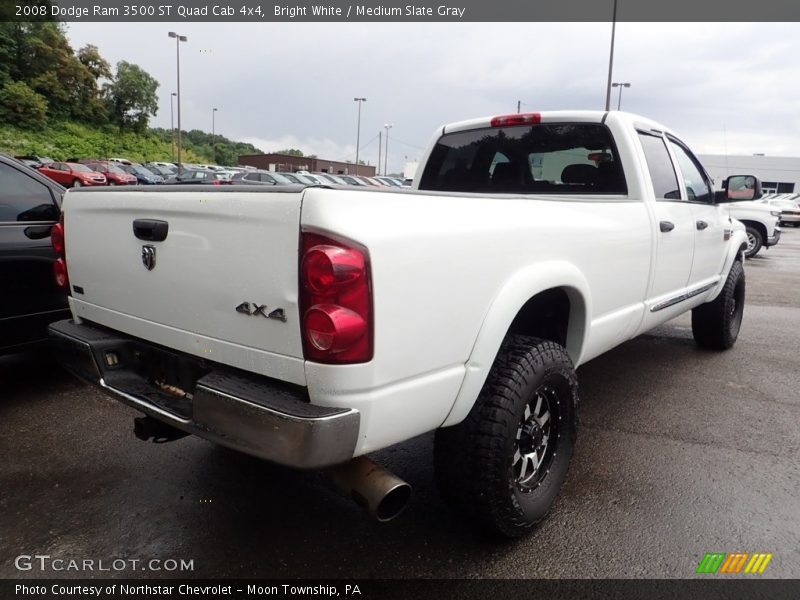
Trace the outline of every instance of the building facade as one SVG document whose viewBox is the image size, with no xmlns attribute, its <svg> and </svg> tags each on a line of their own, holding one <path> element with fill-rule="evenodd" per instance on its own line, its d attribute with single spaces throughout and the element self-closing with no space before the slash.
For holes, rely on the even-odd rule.
<svg viewBox="0 0 800 600">
<path fill-rule="evenodd" d="M 714 180 L 716 188 L 720 189 L 723 181 L 730 175 L 755 175 L 762 183 L 762 192 L 767 193 L 785 193 L 800 192 L 800 157 L 783 157 L 759 155 L 745 156 L 719 155 L 698 155 L 698 158 Z"/>
<path fill-rule="evenodd" d="M 366 165 L 357 165 L 353 163 L 321 159 L 314 157 L 305 157 L 283 154 L 272 153 L 266 154 L 243 155 L 239 156 L 239 166 L 250 166 L 269 171 L 276 171 L 291 172 L 302 171 L 369 176 L 375 176 L 376 170 L 374 166 Z"/>
</svg>

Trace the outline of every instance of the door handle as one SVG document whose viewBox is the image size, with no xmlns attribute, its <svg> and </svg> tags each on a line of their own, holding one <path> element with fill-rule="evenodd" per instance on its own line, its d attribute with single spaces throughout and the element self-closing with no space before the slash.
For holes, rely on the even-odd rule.
<svg viewBox="0 0 800 600">
<path fill-rule="evenodd" d="M 24 229 L 24 235 L 32 240 L 36 240 L 43 239 L 50 236 L 51 232 L 51 225 L 45 225 L 41 226 L 29 226 Z"/>
<path fill-rule="evenodd" d="M 708 223 L 704 221 L 701 220 L 696 222 L 696 226 L 697 230 L 703 230 L 707 228 L 708 227 Z"/>
<path fill-rule="evenodd" d="M 663 232 L 669 232 L 673 230 L 675 226 L 673 222 L 667 221 L 662 221 L 659 223 L 660 231 Z"/>
<path fill-rule="evenodd" d="M 138 239 L 146 241 L 164 241 L 168 234 L 168 222 L 159 220 L 149 219 L 137 219 L 133 221 L 133 233 Z"/>
</svg>

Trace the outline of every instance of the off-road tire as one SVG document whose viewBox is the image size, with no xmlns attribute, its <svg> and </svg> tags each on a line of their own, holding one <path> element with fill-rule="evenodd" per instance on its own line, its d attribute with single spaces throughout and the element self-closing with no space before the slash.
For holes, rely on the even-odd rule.
<svg viewBox="0 0 800 600">
<path fill-rule="evenodd" d="M 695 341 L 700 347 L 715 350 L 727 350 L 733 346 L 738 336 L 742 321 L 745 299 L 745 276 L 742 262 L 737 260 L 733 263 L 721 293 L 712 301 L 701 305 L 692 310 L 692 330 Z"/>
<path fill-rule="evenodd" d="M 458 425 L 439 429 L 435 436 L 434 457 L 437 486 L 444 500 L 484 532 L 507 537 L 519 537 L 531 531 L 548 513 L 566 477 L 577 434 L 578 387 L 574 367 L 565 349 L 552 341 L 521 335 L 509 335 L 503 343 L 477 400 L 465 420 Z M 520 435 L 526 425 L 532 427 L 528 412 L 535 411 L 541 394 L 547 394 L 551 417 L 548 439 L 554 445 L 542 451 L 541 468 L 532 470 L 541 480 L 532 489 L 524 487 L 515 470 L 521 446 Z"/>
<path fill-rule="evenodd" d="M 750 226 L 746 226 L 746 231 L 748 239 L 748 247 L 745 252 L 745 258 L 751 258 L 758 254 L 763 244 L 763 236 L 759 230 Z"/>
</svg>

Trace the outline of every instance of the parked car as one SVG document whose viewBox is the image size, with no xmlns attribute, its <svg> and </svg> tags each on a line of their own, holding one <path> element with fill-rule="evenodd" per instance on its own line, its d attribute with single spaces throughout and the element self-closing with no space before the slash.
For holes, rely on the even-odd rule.
<svg viewBox="0 0 800 600">
<path fill-rule="evenodd" d="M 46 164 L 53 161 L 48 157 L 40 157 L 33 155 L 26 155 L 24 156 L 15 156 L 14 158 L 27 166 L 31 168 L 37 169 Z"/>
<path fill-rule="evenodd" d="M 139 164 L 134 164 L 130 165 L 120 165 L 118 167 L 130 175 L 134 176 L 139 184 L 145 185 L 160 184 L 164 182 L 164 177 Z"/>
<path fill-rule="evenodd" d="M 364 176 L 352 176 L 357 180 L 362 183 L 368 186 L 375 187 L 386 187 L 388 184 L 378 181 L 373 178 L 368 177 Z"/>
<path fill-rule="evenodd" d="M 433 431 L 433 471 L 444 500 L 479 529 L 512 538 L 530 533 L 550 510 L 566 478 L 578 434 L 578 367 L 640 334 L 691 311 L 691 331 L 698 346 L 719 352 L 735 345 L 744 314 L 745 282 L 742 254 L 748 242 L 743 224 L 729 218 L 726 194 L 715 194 L 711 180 L 687 145 L 664 125 L 621 111 L 562 111 L 486 117 L 438 128 L 410 193 L 352 187 L 195 191 L 178 202 L 166 191 L 143 194 L 122 189 L 72 193 L 65 205 L 67 262 L 74 285 L 87 287 L 70 301 L 75 319 L 50 325 L 66 367 L 144 415 L 134 425 L 139 439 L 170 440 L 189 433 L 290 467 L 330 469 L 338 484 L 382 521 L 396 516 L 410 496 L 410 486 L 367 458 L 367 454 Z M 710 378 L 715 361 L 696 356 L 685 377 Z M 98 211 L 97 205 L 118 203 L 127 209 Z M 604 469 L 625 468 L 604 455 Z M 664 377 L 661 385 L 675 386 L 675 378 Z"/>
<path fill-rule="evenodd" d="M 241 172 L 234 174 L 231 179 L 232 184 L 276 185 L 293 185 L 295 182 L 280 174 L 273 172 L 262 170 L 250 170 Z"/>
<path fill-rule="evenodd" d="M 106 177 L 101 173 L 93 170 L 87 166 L 79 163 L 69 162 L 54 162 L 39 168 L 39 172 L 66 187 L 99 186 L 105 186 L 107 183 Z"/>
<path fill-rule="evenodd" d="M 173 165 L 166 163 L 158 163 L 148 162 L 150 163 L 145 163 L 144 167 L 165 179 L 175 176 L 178 172 L 178 168 Z"/>
<path fill-rule="evenodd" d="M 123 167 L 131 166 L 120 163 L 116 163 L 112 161 L 93 161 L 80 161 L 94 171 L 104 175 L 109 186 L 122 185 L 134 185 L 138 184 L 138 180 L 136 176 L 126 172 Z"/>
<path fill-rule="evenodd" d="M 779 213 L 780 224 L 796 227 L 800 224 L 800 194 L 777 194 L 775 195 L 770 195 L 759 201 L 780 212 Z"/>
<path fill-rule="evenodd" d="M 326 173 L 315 173 L 314 175 L 319 178 L 328 183 L 339 185 L 350 185 L 342 179 L 337 175 Z"/>
<path fill-rule="evenodd" d="M 218 172 L 212 170 L 196 169 L 186 169 L 181 173 L 169 178 L 164 181 L 165 184 L 172 184 L 185 185 L 189 184 L 210 185 L 216 185 L 229 184 L 230 182 L 222 177 Z"/>
<path fill-rule="evenodd" d="M 50 322 L 66 318 L 69 314 L 66 292 L 54 282 L 54 262 L 57 258 L 51 243 L 51 229 L 58 222 L 64 188 L 17 160 L 0 153 L 0 283 L 0 354 L 11 353 L 47 341 L 47 327 Z"/>
<path fill-rule="evenodd" d="M 132 161 L 129 160 L 124 158 L 109 158 L 108 161 L 121 164 L 128 165 L 132 164 Z"/>
<path fill-rule="evenodd" d="M 375 179 L 384 183 L 389 186 L 398 187 L 402 186 L 402 182 L 392 178 L 383 176 L 376 176 Z"/>
<path fill-rule="evenodd" d="M 366 186 L 369 185 L 364 182 L 360 181 L 353 176 L 345 174 L 340 174 L 336 176 L 343 181 L 348 185 L 361 186 Z"/>
</svg>

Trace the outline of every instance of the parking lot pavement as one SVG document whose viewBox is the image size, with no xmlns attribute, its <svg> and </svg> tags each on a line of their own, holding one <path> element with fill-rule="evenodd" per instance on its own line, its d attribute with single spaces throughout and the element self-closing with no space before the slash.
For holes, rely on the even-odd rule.
<svg viewBox="0 0 800 600">
<path fill-rule="evenodd" d="M 532 536 L 510 544 L 483 540 L 447 511 L 435 491 L 431 463 L 431 434 L 374 455 L 415 487 L 411 505 L 399 519 L 385 525 L 374 522 L 338 494 L 322 474 L 293 472 L 227 451 L 193 437 L 162 445 L 139 442 L 132 434 L 132 411 L 66 375 L 41 356 L 0 358 L 0 577 L 82 576 L 87 573 L 18 572 L 13 559 L 20 554 L 43 554 L 70 559 L 156 558 L 193 560 L 194 572 L 98 572 L 92 576 L 303 577 L 691 577 L 705 552 L 773 552 L 767 573 L 771 577 L 800 577 L 800 393 L 800 230 L 788 229 L 779 245 L 746 262 L 748 300 L 740 338 L 733 350 L 723 353 L 702 352 L 693 344 L 688 315 L 629 342 L 579 369 L 582 399 L 579 443 L 567 481 L 553 512 Z"/>
</svg>

